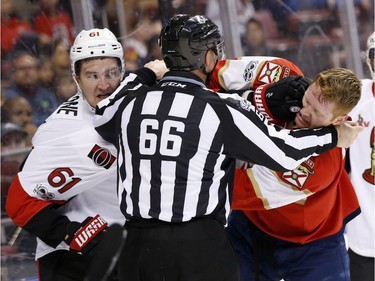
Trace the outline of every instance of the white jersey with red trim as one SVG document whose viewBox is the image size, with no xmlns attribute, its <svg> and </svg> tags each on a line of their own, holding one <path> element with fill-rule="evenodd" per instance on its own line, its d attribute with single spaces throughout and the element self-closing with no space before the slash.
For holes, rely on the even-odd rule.
<svg viewBox="0 0 375 281">
<path fill-rule="evenodd" d="M 374 84 L 373 80 L 367 79 L 363 79 L 361 97 L 360 101 L 350 114 L 353 120 L 365 128 L 358 136 L 349 149 L 349 156 L 351 168 L 350 177 L 356 192 L 362 211 L 360 215 L 350 222 L 347 226 L 347 234 L 349 247 L 356 253 L 362 256 L 371 257 L 375 257 L 375 231 L 374 227 L 375 221 L 375 188 L 374 183 L 375 161 L 375 99 Z"/>
<path fill-rule="evenodd" d="M 12 185 L 12 193 L 18 196 L 11 195 L 7 204 L 15 210 L 12 217 L 16 224 L 22 226 L 28 223 L 35 214 L 39 212 L 47 205 L 52 203 L 61 206 L 56 210 L 61 214 L 66 216 L 72 221 L 82 222 L 89 216 L 101 215 L 109 224 L 116 223 L 124 224 L 125 219 L 120 210 L 116 189 L 117 176 L 116 153 L 116 148 L 102 139 L 95 130 L 92 123 L 94 115 L 94 110 L 84 99 L 81 94 L 77 94 L 65 102 L 40 126 L 33 139 L 33 148 L 25 163 L 23 168 Z M 36 259 L 58 249 L 70 249 L 63 241 L 55 248 L 49 246 L 39 239 L 36 252 Z"/>
</svg>

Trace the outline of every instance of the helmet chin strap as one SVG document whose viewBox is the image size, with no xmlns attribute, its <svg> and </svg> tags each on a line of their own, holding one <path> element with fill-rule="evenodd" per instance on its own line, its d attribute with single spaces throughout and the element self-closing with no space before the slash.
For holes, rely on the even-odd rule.
<svg viewBox="0 0 375 281">
<path fill-rule="evenodd" d="M 372 80 L 375 82 L 375 71 L 373 69 L 375 66 L 371 65 L 371 60 L 368 58 L 366 58 L 366 62 L 370 71 Z"/>
<path fill-rule="evenodd" d="M 77 80 L 77 77 L 74 73 L 73 78 L 74 82 L 75 81 L 77 87 L 77 91 L 79 95 L 82 95 L 80 96 L 84 99 L 82 100 L 85 100 L 90 107 L 92 111 L 95 111 L 95 108 L 90 105 L 82 91 Z"/>
<path fill-rule="evenodd" d="M 206 85 L 208 86 L 211 80 L 213 72 L 214 72 L 214 68 L 212 71 L 208 73 L 204 70 L 204 74 L 206 75 L 206 79 L 205 84 Z M 216 67 L 216 62 L 215 65 Z"/>
<path fill-rule="evenodd" d="M 75 74 L 71 75 L 73 76 L 73 79 L 77 87 L 78 94 L 79 92 L 82 96 L 83 95 L 82 91 L 77 80 L 77 75 Z"/>
</svg>

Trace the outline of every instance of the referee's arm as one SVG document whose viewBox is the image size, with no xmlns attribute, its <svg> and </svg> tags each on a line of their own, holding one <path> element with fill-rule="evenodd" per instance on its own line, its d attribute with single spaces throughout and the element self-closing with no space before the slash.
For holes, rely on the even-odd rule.
<svg viewBox="0 0 375 281">
<path fill-rule="evenodd" d="M 276 171 L 282 171 L 293 170 L 310 157 L 318 155 L 335 147 L 337 143 L 337 130 L 332 126 L 314 129 L 305 129 L 291 130 L 269 123 L 266 118 L 262 115 L 248 102 L 235 95 L 231 98 L 226 95 L 224 101 L 229 113 L 226 119 L 231 118 L 233 122 L 222 121 L 223 131 L 226 132 L 225 145 L 225 152 L 228 156 L 256 164 L 262 165 Z"/>
</svg>

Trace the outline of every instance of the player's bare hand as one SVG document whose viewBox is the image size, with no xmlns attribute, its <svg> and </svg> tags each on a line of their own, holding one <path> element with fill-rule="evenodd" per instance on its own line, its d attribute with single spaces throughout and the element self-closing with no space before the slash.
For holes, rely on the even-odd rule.
<svg viewBox="0 0 375 281">
<path fill-rule="evenodd" d="M 163 60 L 154 60 L 145 64 L 144 67 L 146 67 L 153 71 L 156 74 L 157 80 L 160 80 L 168 70 L 168 69 L 165 64 Z"/>
<path fill-rule="evenodd" d="M 338 138 L 337 147 L 348 148 L 354 141 L 358 135 L 363 129 L 363 127 L 359 126 L 354 122 L 346 122 L 341 125 L 335 126 L 336 129 L 338 133 Z"/>
</svg>

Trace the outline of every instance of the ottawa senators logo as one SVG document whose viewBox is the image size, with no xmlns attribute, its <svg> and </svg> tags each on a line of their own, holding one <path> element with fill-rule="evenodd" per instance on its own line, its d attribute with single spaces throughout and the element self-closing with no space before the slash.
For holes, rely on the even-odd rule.
<svg viewBox="0 0 375 281">
<path fill-rule="evenodd" d="M 366 169 L 363 173 L 362 175 L 364 180 L 371 184 L 375 185 L 375 127 L 372 128 L 370 139 L 371 155 L 371 159 L 370 168 Z"/>
<path fill-rule="evenodd" d="M 101 146 L 95 145 L 94 146 L 91 150 L 87 156 L 92 159 L 92 161 L 98 166 L 106 168 L 104 169 L 109 169 L 113 163 L 116 159 L 116 157 L 112 155 L 110 151 L 108 149 L 100 147 Z"/>
<path fill-rule="evenodd" d="M 364 128 L 369 127 L 370 123 L 370 121 L 366 121 L 361 114 L 358 114 L 357 124 L 360 126 L 364 127 L 366 127 Z"/>
</svg>

